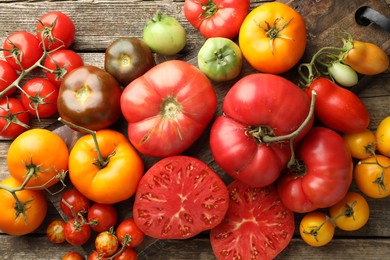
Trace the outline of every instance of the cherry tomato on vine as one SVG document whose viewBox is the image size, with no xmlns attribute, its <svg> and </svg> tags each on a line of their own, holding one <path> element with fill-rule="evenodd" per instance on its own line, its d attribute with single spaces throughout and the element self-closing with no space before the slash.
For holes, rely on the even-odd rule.
<svg viewBox="0 0 390 260">
<path fill-rule="evenodd" d="M 90 238 L 91 236 L 91 230 L 89 224 L 86 224 L 81 218 L 77 217 L 78 218 L 72 218 L 65 222 L 64 232 L 66 241 L 72 245 L 77 246 L 81 246 L 87 242 Z"/>
<path fill-rule="evenodd" d="M 27 178 L 30 178 L 26 185 L 28 187 L 34 187 L 38 189 L 49 188 L 60 180 L 67 171 L 69 154 L 67 146 L 63 139 L 53 132 L 42 128 L 33 128 L 24 132 L 14 139 L 9 148 L 7 155 L 7 164 L 10 175 L 22 182 Z"/>
<path fill-rule="evenodd" d="M 90 226 L 94 231 L 99 232 L 108 231 L 110 228 L 115 226 L 118 219 L 118 214 L 116 209 L 113 205 L 109 204 L 105 204 L 95 203 L 88 209 L 87 218 L 89 223 L 97 223 Z"/>
<path fill-rule="evenodd" d="M 46 229 L 46 235 L 49 241 L 53 243 L 62 243 L 66 241 L 65 238 L 64 229 L 65 225 L 65 221 L 61 219 L 57 219 L 59 220 L 54 220 L 51 222 L 49 224 Z"/>
<path fill-rule="evenodd" d="M 44 78 L 34 78 L 29 80 L 22 86 L 21 99 L 23 105 L 29 113 L 32 116 L 39 119 L 42 118 L 49 118 L 57 113 L 57 101 L 59 90 L 53 83 L 48 80 Z"/>
<path fill-rule="evenodd" d="M 374 132 L 369 129 L 363 129 L 365 130 L 359 132 L 346 134 L 343 134 L 343 138 L 348 147 L 351 152 L 352 157 L 356 158 L 357 159 L 364 159 L 372 156 L 375 154 L 377 143 L 376 138 Z"/>
<path fill-rule="evenodd" d="M 19 205 L 22 207 L 17 207 L 15 197 L 8 191 L 4 189 L 0 189 L 0 230 L 5 233 L 17 236 L 24 235 L 32 232 L 38 228 L 42 223 L 46 216 L 47 210 L 47 201 L 45 196 L 42 191 L 25 189 L 17 192 L 15 194 L 23 205 Z M 0 182 L 0 185 L 11 188 L 19 188 L 23 183 L 12 177 L 8 177 Z"/>
<path fill-rule="evenodd" d="M 369 206 L 365 198 L 360 194 L 356 192 L 348 192 L 344 198 L 336 204 L 329 208 L 329 213 L 331 218 L 333 218 L 335 223 L 337 227 L 343 230 L 350 231 L 354 231 L 359 229 L 364 226 L 367 222 L 369 218 L 370 212 Z"/>
<path fill-rule="evenodd" d="M 250 0 L 185 0 L 184 5 L 184 14 L 187 19 L 205 38 L 220 37 L 232 39 L 238 35 L 242 23 L 249 12 Z"/>
<path fill-rule="evenodd" d="M 103 231 L 96 236 L 95 241 L 95 249 L 98 254 L 104 257 L 108 257 L 113 255 L 118 250 L 119 246 L 118 240 L 116 236 L 112 233 L 108 231 Z"/>
<path fill-rule="evenodd" d="M 38 21 L 36 28 L 37 36 L 40 42 L 44 41 L 44 43 L 46 50 L 53 50 L 59 48 L 67 48 L 73 43 L 75 35 L 75 26 L 72 20 L 65 14 L 59 11 L 50 11 L 41 16 Z"/>
<path fill-rule="evenodd" d="M 84 65 L 84 61 L 79 54 L 71 50 L 65 49 L 61 49 L 56 51 L 49 53 L 45 59 L 43 65 L 46 69 L 44 71 L 46 76 L 51 82 L 57 86 L 61 86 L 60 85 L 64 77 L 76 68 L 80 67 Z"/>
<path fill-rule="evenodd" d="M 80 213 L 85 214 L 87 213 L 90 207 L 91 203 L 91 201 L 87 198 L 75 188 L 73 188 L 64 192 L 61 197 L 60 202 L 60 207 L 64 214 L 70 217 L 76 217 L 76 215 Z"/>
<path fill-rule="evenodd" d="M 379 152 L 383 155 L 390 157 L 390 116 L 385 117 L 387 118 L 382 119 L 382 120 L 379 124 L 376 130 L 376 134 L 377 146 Z"/>
<path fill-rule="evenodd" d="M 297 64 L 303 55 L 306 45 L 306 28 L 304 19 L 298 12 L 286 4 L 275 1 L 263 4 L 256 7 L 247 15 L 241 26 L 239 34 L 239 45 L 244 56 L 251 66 L 260 71 L 276 74 L 285 72 Z"/>
<path fill-rule="evenodd" d="M 15 81 L 18 77 L 18 75 L 15 69 L 8 62 L 4 60 L 0 60 L 0 93 L 1 93 Z M 11 87 L 8 91 L 3 93 L 1 97 L 2 98 L 9 96 L 16 91 L 16 87 Z"/>
<path fill-rule="evenodd" d="M 137 247 L 138 246 L 144 241 L 145 235 L 141 229 L 137 226 L 133 218 L 127 218 L 121 221 L 116 229 L 116 233 L 119 243 L 123 245 L 125 242 L 125 246 L 129 248 Z"/>
<path fill-rule="evenodd" d="M 126 248 L 124 251 L 114 257 L 114 260 L 137 260 L 137 253 L 134 249 L 130 248 Z"/>
<path fill-rule="evenodd" d="M 347 87 L 351 87 L 357 84 L 359 79 L 358 80 L 358 75 L 350 66 L 340 62 L 333 62 L 328 68 L 329 75 L 339 84 L 342 86 Z"/>
<path fill-rule="evenodd" d="M 376 155 L 376 156 L 360 160 L 357 164 L 354 169 L 354 179 L 356 184 L 360 191 L 369 197 L 374 198 L 384 198 L 390 196 L 390 158 L 379 154 Z"/>
<path fill-rule="evenodd" d="M 63 254 L 62 260 L 85 260 L 85 259 L 80 253 L 73 251 L 71 252 L 69 252 L 64 255 Z"/>
<path fill-rule="evenodd" d="M 43 50 L 40 44 L 40 42 L 32 33 L 24 31 L 18 31 L 9 35 L 5 40 L 3 46 L 3 54 L 8 63 L 17 71 L 26 70 L 32 66 L 41 58 L 43 54 Z"/>
<path fill-rule="evenodd" d="M 317 247 L 323 246 L 327 244 L 332 241 L 334 234 L 335 230 L 335 226 L 333 225 L 332 221 L 328 220 L 328 216 L 323 212 L 318 211 L 314 211 L 307 214 L 303 217 L 300 223 L 299 227 L 299 231 L 302 239 L 308 244 L 312 246 Z"/>
<path fill-rule="evenodd" d="M 25 131 L 30 128 L 30 117 L 28 112 L 24 107 L 20 100 L 12 97 L 6 97 L 0 100 L 0 136 L 11 139 L 15 138 L 19 135 Z"/>
</svg>

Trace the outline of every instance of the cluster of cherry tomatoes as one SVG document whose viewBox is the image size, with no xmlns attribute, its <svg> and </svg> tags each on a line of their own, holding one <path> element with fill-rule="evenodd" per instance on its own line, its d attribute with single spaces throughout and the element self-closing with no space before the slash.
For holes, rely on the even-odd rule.
<svg viewBox="0 0 390 260">
<path fill-rule="evenodd" d="M 5 40 L 2 48 L 4 60 L 0 60 L 0 136 L 4 138 L 8 138 L 12 139 L 30 127 L 30 118 L 42 119 L 51 117 L 57 113 L 57 101 L 60 84 L 64 75 L 75 68 L 84 65 L 83 61 L 79 54 L 69 49 L 74 40 L 75 34 L 75 27 L 73 22 L 68 16 L 61 12 L 57 11 L 51 11 L 40 17 L 36 25 L 36 32 L 32 33 L 27 31 L 16 31 L 10 34 Z M 34 74 L 31 78 L 30 72 L 38 70 L 42 70 L 41 74 Z"/>
<path fill-rule="evenodd" d="M 94 249 L 88 256 L 88 260 L 97 259 L 137 259 L 137 255 L 135 248 L 143 242 L 145 237 L 144 233 L 138 228 L 132 218 L 121 219 L 118 215 L 117 209 L 111 204 L 102 204 L 93 202 L 86 197 L 75 188 L 72 188 L 65 191 L 62 195 L 60 201 L 60 207 L 63 214 L 65 215 L 64 220 L 60 219 L 54 220 L 47 226 L 46 233 L 49 240 L 54 243 L 62 243 L 66 242 L 72 245 L 81 246 L 89 242 L 94 243 Z M 85 259 L 80 256 L 79 258 L 71 258 L 69 257 L 76 254 L 81 255 L 76 252 L 70 252 L 62 257 L 65 259 Z"/>
</svg>

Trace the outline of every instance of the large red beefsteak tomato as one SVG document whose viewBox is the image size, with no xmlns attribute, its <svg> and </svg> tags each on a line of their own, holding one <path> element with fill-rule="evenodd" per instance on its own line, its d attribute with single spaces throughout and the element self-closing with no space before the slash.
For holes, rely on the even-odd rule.
<svg viewBox="0 0 390 260">
<path fill-rule="evenodd" d="M 121 109 L 124 116 L 128 123 L 128 137 L 137 150 L 146 155 L 158 157 L 165 157 L 179 154 L 191 146 L 202 133 L 215 114 L 217 101 L 216 95 L 212 85 L 208 78 L 198 69 L 194 66 L 186 62 L 177 60 L 171 60 L 159 64 L 151 69 L 142 76 L 133 81 L 125 88 L 121 97 Z"/>
<path fill-rule="evenodd" d="M 216 163 L 228 174 L 234 178 L 243 182 L 248 185 L 259 187 L 268 185 L 274 182 L 291 157 L 290 139 L 276 140 L 270 140 L 270 138 L 288 135 L 298 129 L 309 115 L 310 107 L 310 101 L 306 94 L 297 86 L 288 80 L 276 75 L 256 73 L 245 77 L 238 81 L 228 92 L 223 103 L 223 109 L 224 115 L 218 117 L 212 126 L 210 136 L 210 147 Z M 304 136 L 311 127 L 313 120 L 310 120 L 303 130 L 294 140 L 295 142 Z"/>
</svg>

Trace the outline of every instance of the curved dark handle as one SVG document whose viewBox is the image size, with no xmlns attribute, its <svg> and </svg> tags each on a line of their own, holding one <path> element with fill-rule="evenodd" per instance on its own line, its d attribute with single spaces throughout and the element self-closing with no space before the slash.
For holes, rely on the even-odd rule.
<svg viewBox="0 0 390 260">
<path fill-rule="evenodd" d="M 379 12 L 369 7 L 360 7 L 362 8 L 358 9 L 355 15 L 356 20 L 358 24 L 365 26 L 369 25 L 370 23 L 374 23 L 381 27 L 383 29 L 388 32 L 390 32 L 390 19 L 385 16 Z"/>
</svg>

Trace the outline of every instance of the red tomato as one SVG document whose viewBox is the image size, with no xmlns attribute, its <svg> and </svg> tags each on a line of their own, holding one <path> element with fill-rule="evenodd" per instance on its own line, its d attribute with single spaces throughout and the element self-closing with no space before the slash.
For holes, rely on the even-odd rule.
<svg viewBox="0 0 390 260">
<path fill-rule="evenodd" d="M 9 87 L 18 77 L 18 75 L 15 69 L 7 62 L 3 60 L 0 60 L 0 93 L 1 93 Z M 1 96 L 1 98 L 5 97 L 6 96 L 10 96 L 15 91 L 16 87 L 11 87 L 8 91 L 4 92 Z"/>
<path fill-rule="evenodd" d="M 289 160 L 291 155 L 289 139 L 272 142 L 267 141 L 266 137 L 275 137 L 287 135 L 298 129 L 308 115 L 310 108 L 309 100 L 305 94 L 300 88 L 289 81 L 279 76 L 259 73 L 247 76 L 238 81 L 228 92 L 223 103 L 224 115 L 217 118 L 212 126 L 210 136 L 210 148 L 216 162 L 225 172 L 234 178 L 243 182 L 257 187 L 269 185 L 275 181 Z M 305 129 L 295 140 L 299 140 L 310 129 L 313 120 L 311 120 Z"/>
<path fill-rule="evenodd" d="M 72 218 L 65 222 L 64 232 L 66 240 L 66 241 L 72 245 L 77 246 L 81 246 L 87 242 L 91 236 L 91 230 L 89 225 L 85 223 L 79 218 Z"/>
<path fill-rule="evenodd" d="M 83 66 L 84 64 L 83 60 L 79 54 L 71 50 L 65 49 L 61 49 L 50 53 L 49 53 L 45 59 L 43 64 L 46 69 L 44 72 L 46 76 L 51 82 L 57 86 L 61 86 L 60 85 L 63 79 L 67 74 L 76 68 Z"/>
<path fill-rule="evenodd" d="M 135 221 L 131 218 L 127 218 L 122 221 L 121 222 L 116 229 L 116 233 L 119 241 L 122 245 L 126 242 L 125 246 L 131 248 L 139 246 L 143 241 L 145 237 L 145 235 L 141 229 L 136 225 Z"/>
<path fill-rule="evenodd" d="M 239 32 L 242 23 L 249 12 L 250 2 L 249 0 L 185 0 L 184 5 L 184 14 L 187 19 L 205 38 L 218 37 L 222 37 L 231 39 L 237 36 Z"/>
<path fill-rule="evenodd" d="M 57 48 L 67 48 L 73 43 L 75 34 L 75 27 L 73 21 L 65 14 L 59 11 L 50 11 L 39 18 L 36 28 L 38 38 L 41 43 L 43 38 L 46 50 L 53 50 Z"/>
<path fill-rule="evenodd" d="M 71 252 L 69 252 L 65 254 L 62 258 L 62 260 L 85 260 L 85 259 L 80 253 L 73 251 Z"/>
<path fill-rule="evenodd" d="M 46 229 L 46 235 L 49 241 L 53 243 L 61 243 L 65 242 L 65 236 L 64 231 L 65 223 L 66 222 L 61 219 L 57 219 L 59 220 L 54 220 L 51 222 L 49 224 Z"/>
<path fill-rule="evenodd" d="M 14 69 L 19 71 L 23 69 L 26 70 L 32 66 L 41 58 L 43 54 L 43 50 L 40 45 L 40 41 L 32 34 L 28 32 L 24 31 L 18 31 L 9 35 L 4 42 L 3 47 L 3 52 L 4 56 L 7 61 Z"/>
<path fill-rule="evenodd" d="M 54 84 L 48 80 L 44 78 L 34 78 L 29 80 L 23 85 L 21 95 L 21 100 L 24 106 L 31 116 L 38 118 L 48 118 L 52 116 L 57 113 L 57 100 L 59 92 L 58 88 Z"/>
<path fill-rule="evenodd" d="M 9 97 L 5 97 L 7 98 L 0 99 L 0 136 L 11 139 L 16 137 L 23 132 L 29 128 L 30 117 L 28 113 L 19 99 Z"/>
<path fill-rule="evenodd" d="M 75 188 L 73 188 L 64 192 L 61 197 L 60 203 L 60 207 L 64 214 L 68 216 L 69 217 L 76 217 L 80 212 L 82 213 L 86 213 L 88 212 L 90 207 L 91 201 L 87 198 Z"/>
<path fill-rule="evenodd" d="M 223 221 L 217 226 L 211 230 L 210 239 L 213 251 L 218 259 L 272 259 L 276 256 L 289 244 L 294 232 L 294 216 L 292 212 L 281 203 L 279 196 L 274 186 L 270 185 L 262 188 L 255 188 L 246 185 L 238 181 L 234 181 L 228 186 L 230 197 L 229 204 L 229 208 Z"/>
<path fill-rule="evenodd" d="M 296 154 L 299 164 L 289 170 L 279 178 L 278 185 L 278 191 L 284 204 L 290 209 L 295 212 L 303 213 L 312 211 L 318 208 L 324 208 L 332 206 L 342 199 L 346 194 L 352 181 L 352 172 L 353 168 L 352 157 L 349 150 L 341 136 L 333 130 L 322 127 L 313 127 L 309 133 L 302 139 L 297 149 Z"/>
<path fill-rule="evenodd" d="M 137 253 L 134 249 L 130 248 L 126 248 L 123 252 L 118 255 L 117 254 L 114 258 L 114 260 L 137 260 Z"/>
<path fill-rule="evenodd" d="M 349 90 L 339 86 L 337 84 L 326 78 L 321 77 L 314 80 L 310 85 L 310 87 L 305 89 L 306 92 L 310 98 L 313 89 L 317 94 L 315 108 L 315 117 L 326 126 L 334 130 L 344 133 L 354 133 L 362 131 L 368 127 L 370 122 L 369 113 L 366 107 L 359 97 Z"/>
<path fill-rule="evenodd" d="M 159 64 L 151 69 L 142 76 L 133 81 L 125 88 L 121 97 L 121 109 L 124 116 L 128 123 L 128 137 L 137 150 L 146 155 L 160 157 L 176 155 L 189 148 L 202 133 L 205 129 L 213 117 L 216 110 L 217 101 L 215 92 L 212 85 L 207 77 L 199 70 L 194 66 L 186 62 L 177 60 L 171 60 Z"/>
<path fill-rule="evenodd" d="M 105 204 L 95 203 L 88 209 L 88 213 L 87 218 L 89 223 L 96 223 L 96 225 L 91 225 L 91 227 L 94 231 L 99 232 L 108 231 L 111 227 L 115 226 L 118 218 L 118 214 L 114 206 L 110 204 Z"/>
<path fill-rule="evenodd" d="M 220 177 L 210 168 L 203 162 L 195 158 L 184 156 L 173 156 L 162 159 L 152 166 L 145 174 L 139 183 L 136 194 L 133 210 L 133 215 L 135 223 L 146 235 L 160 239 L 183 239 L 192 237 L 201 232 L 212 228 L 219 224 L 222 220 L 227 210 L 229 197 L 226 186 Z"/>
</svg>

